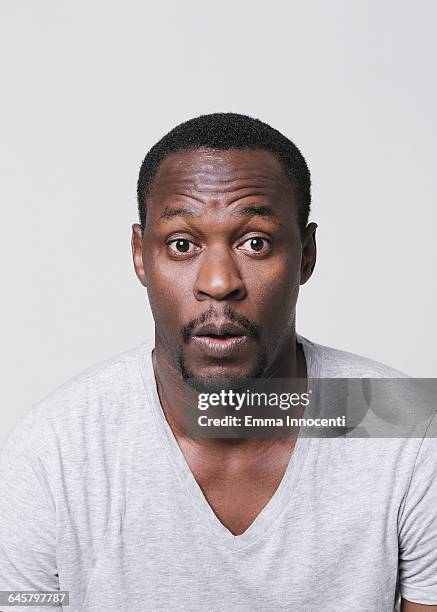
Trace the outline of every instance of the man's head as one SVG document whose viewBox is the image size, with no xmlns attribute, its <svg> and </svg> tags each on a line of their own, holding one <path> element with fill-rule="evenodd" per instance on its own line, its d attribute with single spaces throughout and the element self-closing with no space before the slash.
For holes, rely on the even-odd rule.
<svg viewBox="0 0 437 612">
<path fill-rule="evenodd" d="M 305 230 L 308 220 L 311 202 L 310 181 L 310 173 L 305 160 L 296 145 L 277 130 L 257 119 L 244 115 L 233 113 L 214 113 L 207 115 L 203 115 L 187 121 L 176 126 L 151 148 L 141 165 L 137 187 L 138 212 L 141 226 L 144 231 L 147 213 L 146 205 L 149 188 L 162 160 L 172 153 L 205 148 L 225 151 L 233 149 L 246 150 L 263 150 L 272 152 L 281 163 L 284 172 L 290 179 L 290 186 L 294 190 L 295 210 L 301 232 Z"/>
<path fill-rule="evenodd" d="M 294 334 L 295 310 L 299 288 L 311 275 L 315 262 L 315 224 L 307 225 L 310 206 L 310 175 L 304 159 L 295 145 L 279 132 L 259 120 L 232 113 L 220 113 L 202 116 L 180 124 L 160 140 L 148 153 L 141 167 L 138 183 L 138 201 L 140 225 L 134 223 L 132 239 L 135 270 L 139 279 L 147 289 L 156 329 L 156 340 L 168 354 L 185 379 L 197 388 L 208 387 L 208 381 L 262 376 Z"/>
</svg>

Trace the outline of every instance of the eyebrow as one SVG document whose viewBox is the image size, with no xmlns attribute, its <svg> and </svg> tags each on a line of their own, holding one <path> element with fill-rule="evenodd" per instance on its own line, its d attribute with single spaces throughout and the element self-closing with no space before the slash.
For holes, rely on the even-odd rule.
<svg viewBox="0 0 437 612">
<path fill-rule="evenodd" d="M 256 215 L 269 218 L 276 219 L 277 216 L 271 206 L 265 205 L 250 205 L 238 209 L 232 213 L 232 217 L 251 216 Z M 182 207 L 166 207 L 159 218 L 163 220 L 168 220 L 178 216 L 187 217 L 201 217 L 201 214 L 195 214 L 192 210 Z"/>
</svg>

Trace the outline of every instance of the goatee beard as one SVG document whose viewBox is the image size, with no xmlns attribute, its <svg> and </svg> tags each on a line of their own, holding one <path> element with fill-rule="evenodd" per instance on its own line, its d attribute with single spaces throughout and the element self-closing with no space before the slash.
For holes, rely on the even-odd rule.
<svg viewBox="0 0 437 612">
<path fill-rule="evenodd" d="M 219 393 L 222 389 L 227 390 L 232 389 L 236 391 L 240 390 L 248 384 L 244 381 L 254 378 L 261 378 L 266 369 L 268 361 L 267 353 L 264 348 L 259 351 L 257 361 L 253 370 L 246 375 L 242 376 L 231 376 L 203 377 L 195 376 L 189 369 L 186 364 L 182 349 L 178 353 L 178 367 L 183 379 L 187 384 L 198 392 L 207 393 Z"/>
</svg>

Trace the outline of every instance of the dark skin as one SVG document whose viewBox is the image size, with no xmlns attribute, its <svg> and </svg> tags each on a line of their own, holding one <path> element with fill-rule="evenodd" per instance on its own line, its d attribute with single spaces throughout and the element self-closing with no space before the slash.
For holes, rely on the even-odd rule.
<svg viewBox="0 0 437 612">
<path fill-rule="evenodd" d="M 257 371 L 262 351 L 267 357 L 262 376 L 306 378 L 306 363 L 295 341 L 295 309 L 299 288 L 311 275 L 316 259 L 315 224 L 309 224 L 302 242 L 297 221 L 294 190 L 275 156 L 265 151 L 198 151 L 173 154 L 163 161 L 153 181 L 147 204 L 147 221 L 143 236 L 139 224 L 133 225 L 132 244 L 136 275 L 147 289 L 156 327 L 156 340 L 153 361 L 158 390 L 164 413 L 188 463 L 207 500 L 222 523 L 235 535 L 243 533 L 270 499 L 281 481 L 296 440 L 192 439 L 184 426 L 184 391 L 186 384 L 178 366 L 178 354 L 183 353 L 186 367 L 200 377 L 235 376 L 245 378 Z M 228 319 L 223 313 L 226 306 L 258 327 L 261 333 L 257 339 L 250 337 L 246 348 L 229 358 L 222 359 L 206 357 L 200 349 L 181 339 L 180 329 L 207 312 L 214 312 L 210 320 Z M 239 214 L 243 209 L 254 205 L 268 207 L 270 212 Z M 189 251 L 180 253 L 170 240 L 189 240 Z M 168 211 L 182 207 L 191 212 L 168 216 Z M 255 245 L 259 250 L 252 249 L 251 238 L 261 238 Z M 165 210 L 168 217 L 160 218 Z"/>
<path fill-rule="evenodd" d="M 437 612 L 437 605 L 426 605 L 410 602 L 402 598 L 401 612 Z"/>
<path fill-rule="evenodd" d="M 294 448 L 295 438 L 259 440 L 245 439 L 201 439 L 189 436 L 184 421 L 184 405 L 188 383 L 181 370 L 181 361 L 188 373 L 203 380 L 228 376 L 242 378 L 255 376 L 305 379 L 307 375 L 305 359 L 295 334 L 296 305 L 300 286 L 310 278 L 316 262 L 315 224 L 310 222 L 302 236 L 298 226 L 296 198 L 293 186 L 275 155 L 263 150 L 240 151 L 199 150 L 171 154 L 162 162 L 152 183 L 147 202 L 147 221 L 143 235 L 139 224 L 132 225 L 132 250 L 136 274 L 147 291 L 155 322 L 155 347 L 152 357 L 159 396 L 165 416 L 195 478 L 219 520 L 234 535 L 243 534 L 273 495 L 282 479 Z M 248 336 L 242 348 L 223 358 L 206 355 L 193 340 L 192 334 L 201 321 L 228 321 L 231 316 L 247 325 Z M 423 606 L 403 601 L 403 612 L 423 610 L 437 611 L 437 606 Z M 259 334 L 250 334 L 252 323 Z"/>
</svg>

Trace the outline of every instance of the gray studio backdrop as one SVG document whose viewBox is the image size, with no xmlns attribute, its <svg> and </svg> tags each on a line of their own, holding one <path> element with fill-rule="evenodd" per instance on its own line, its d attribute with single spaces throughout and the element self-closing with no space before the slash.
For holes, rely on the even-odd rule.
<svg viewBox="0 0 437 612">
<path fill-rule="evenodd" d="M 2 401 L 0 443 L 17 418 L 56 386 L 93 363 L 139 343 L 154 332 L 145 292 L 134 275 L 130 250 L 130 225 L 136 221 L 135 183 L 140 162 L 151 145 L 178 122 L 202 113 L 225 110 L 247 113 L 267 121 L 294 140 L 308 160 L 313 179 L 313 220 L 318 222 L 319 263 L 312 279 L 302 290 L 298 311 L 298 331 L 312 340 L 366 355 L 421 378 L 437 376 L 435 312 L 436 132 L 436 0 L 298 1 L 149 2 L 6 0 L 1 1 L 1 166 L 2 358 Z"/>
</svg>

